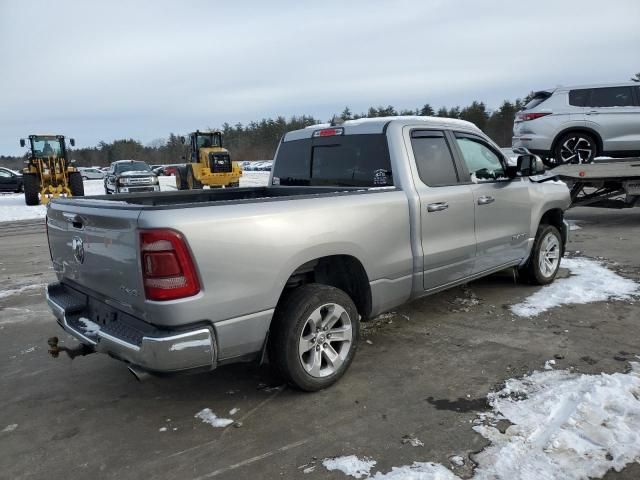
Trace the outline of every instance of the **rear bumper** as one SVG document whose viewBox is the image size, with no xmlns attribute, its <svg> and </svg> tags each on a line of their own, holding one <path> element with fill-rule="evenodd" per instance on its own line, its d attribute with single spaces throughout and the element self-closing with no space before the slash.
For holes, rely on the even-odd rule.
<svg viewBox="0 0 640 480">
<path fill-rule="evenodd" d="M 61 328 L 84 344 L 118 359 L 152 372 L 165 373 L 197 369 L 213 369 L 216 365 L 217 355 L 215 338 L 212 330 L 205 327 L 195 327 L 191 329 L 177 331 L 161 330 L 131 317 L 70 287 L 59 283 L 54 283 L 47 286 L 46 299 Z"/>
<path fill-rule="evenodd" d="M 534 134 L 524 134 L 522 135 L 512 137 L 512 148 L 524 147 L 528 149 L 534 154 L 546 156 L 551 153 L 551 140 L 547 137 Z"/>
</svg>

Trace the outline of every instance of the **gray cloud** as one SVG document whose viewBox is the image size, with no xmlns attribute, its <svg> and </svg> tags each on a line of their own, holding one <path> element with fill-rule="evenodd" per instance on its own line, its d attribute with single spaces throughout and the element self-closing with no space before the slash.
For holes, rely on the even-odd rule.
<svg viewBox="0 0 640 480">
<path fill-rule="evenodd" d="M 640 67 L 637 60 L 640 49 L 640 3 L 635 0 L 610 2 L 592 1 L 539 1 L 531 3 L 499 1 L 429 1 L 219 2 L 111 1 L 107 2 L 2 0 L 0 10 L 0 154 L 19 154 L 18 138 L 37 131 L 60 132 L 77 138 L 80 146 L 94 145 L 99 141 L 132 136 L 145 142 L 170 133 L 279 115 L 311 114 L 324 120 L 348 104 L 354 111 L 363 111 L 370 105 L 391 104 L 399 108 L 414 108 L 428 102 L 435 106 L 465 104 L 477 98 L 492 107 L 536 89 L 553 85 L 625 80 Z"/>
</svg>

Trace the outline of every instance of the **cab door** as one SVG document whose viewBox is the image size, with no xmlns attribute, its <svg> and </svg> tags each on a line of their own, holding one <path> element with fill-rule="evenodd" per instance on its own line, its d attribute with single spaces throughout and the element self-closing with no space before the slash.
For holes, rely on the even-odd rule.
<svg viewBox="0 0 640 480">
<path fill-rule="evenodd" d="M 474 215 L 473 194 L 469 182 L 461 182 L 458 169 L 455 163 L 449 139 L 442 130 L 431 130 L 415 129 L 410 132 L 411 153 L 413 157 L 417 175 L 414 175 L 414 183 L 420 199 L 420 210 L 421 240 L 423 252 L 423 289 L 428 290 L 438 288 L 466 277 L 471 274 L 476 251 L 476 242 L 474 228 Z"/>
<path fill-rule="evenodd" d="M 464 174 L 472 183 L 473 202 L 475 213 L 475 232 L 477 243 L 476 258 L 472 273 L 479 273 L 505 265 L 511 264 L 515 261 L 522 259 L 527 255 L 532 211 L 529 192 L 528 179 L 519 177 L 512 179 L 506 178 L 506 160 L 496 148 L 480 136 L 459 132 L 454 132 L 456 150 L 466 170 Z"/>
</svg>

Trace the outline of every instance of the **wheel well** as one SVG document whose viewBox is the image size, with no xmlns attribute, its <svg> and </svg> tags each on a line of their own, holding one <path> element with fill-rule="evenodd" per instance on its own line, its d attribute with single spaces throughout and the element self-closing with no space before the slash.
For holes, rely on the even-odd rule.
<svg viewBox="0 0 640 480">
<path fill-rule="evenodd" d="M 342 290 L 350 296 L 356 306 L 359 314 L 364 318 L 368 318 L 372 307 L 371 292 L 368 277 L 360 261 L 353 256 L 345 255 L 335 255 L 320 258 L 307 262 L 296 269 L 287 280 L 285 288 L 280 297 L 279 302 L 287 291 L 307 283 L 317 283 L 332 286 Z"/>
<path fill-rule="evenodd" d="M 564 213 L 561 209 L 553 209 L 544 213 L 540 220 L 540 224 L 546 224 L 555 226 L 560 231 L 563 241 L 563 245 L 566 241 L 566 233 L 564 227 L 563 221 L 563 217 Z"/>
<path fill-rule="evenodd" d="M 595 139 L 596 143 L 597 150 L 596 155 L 603 153 L 603 142 L 601 137 L 596 131 L 589 128 L 583 127 L 572 127 L 558 133 L 555 138 L 552 145 L 551 150 L 551 155 L 555 155 L 555 151 L 558 143 L 561 137 L 569 133 L 583 133 L 587 134 Z"/>
</svg>

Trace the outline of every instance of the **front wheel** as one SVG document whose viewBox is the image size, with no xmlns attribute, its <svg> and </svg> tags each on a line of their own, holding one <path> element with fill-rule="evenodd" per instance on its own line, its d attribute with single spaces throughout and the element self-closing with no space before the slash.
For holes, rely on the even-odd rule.
<svg viewBox="0 0 640 480">
<path fill-rule="evenodd" d="M 31 206 L 37 205 L 40 203 L 39 198 L 40 183 L 37 175 L 33 173 L 24 173 L 23 176 L 23 188 L 25 196 L 25 201 L 26 205 Z"/>
<path fill-rule="evenodd" d="M 592 136 L 581 132 L 569 132 L 561 137 L 557 143 L 554 151 L 552 160 L 555 164 L 554 166 L 565 164 L 575 164 L 592 163 L 597 153 L 597 144 Z"/>
<path fill-rule="evenodd" d="M 73 172 L 69 174 L 69 186 L 72 196 L 84 196 L 84 191 L 83 178 L 79 172 Z"/>
<path fill-rule="evenodd" d="M 359 318 L 357 310 L 351 298 L 343 291 L 333 287 L 317 284 L 307 284 L 293 290 L 281 301 L 276 310 L 272 324 L 269 341 L 269 358 L 280 375 L 289 383 L 300 390 L 309 391 L 317 391 L 328 387 L 342 377 L 355 356 L 359 334 Z"/>
<path fill-rule="evenodd" d="M 558 272 L 563 251 L 562 237 L 559 231 L 555 226 L 542 224 L 538 229 L 530 257 L 526 265 L 520 270 L 520 274 L 531 283 L 537 285 L 545 285 L 553 282 Z"/>
</svg>

